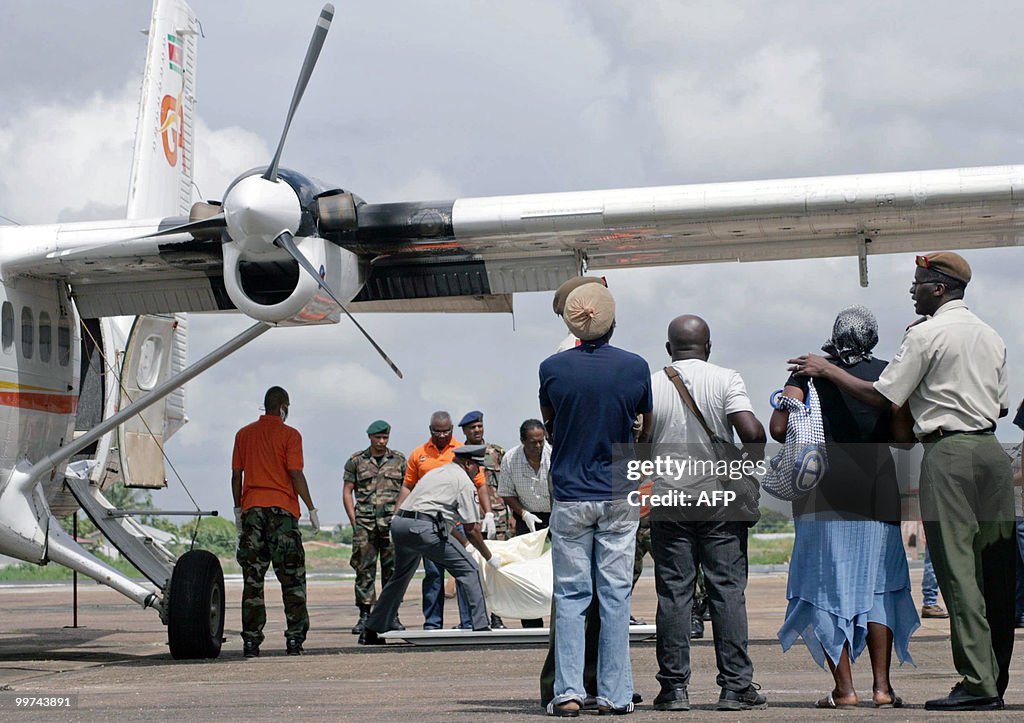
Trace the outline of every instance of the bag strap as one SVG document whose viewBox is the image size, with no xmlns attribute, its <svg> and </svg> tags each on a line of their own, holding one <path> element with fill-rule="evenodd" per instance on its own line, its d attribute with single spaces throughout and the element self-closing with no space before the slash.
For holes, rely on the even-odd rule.
<svg viewBox="0 0 1024 723">
<path fill-rule="evenodd" d="M 713 442 L 717 439 L 717 435 L 710 429 L 706 422 L 704 417 L 684 383 L 677 370 L 672 366 L 666 366 L 663 371 L 676 388 L 684 404 L 696 418 L 711 441 Z"/>
</svg>

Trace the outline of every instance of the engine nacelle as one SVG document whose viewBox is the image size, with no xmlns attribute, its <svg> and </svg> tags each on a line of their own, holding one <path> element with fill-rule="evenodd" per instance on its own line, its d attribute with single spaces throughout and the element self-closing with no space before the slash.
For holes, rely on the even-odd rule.
<svg viewBox="0 0 1024 723">
<path fill-rule="evenodd" d="M 300 269 L 293 259 L 283 252 L 275 250 L 257 254 L 247 253 L 234 243 L 228 242 L 223 246 L 224 280 L 227 294 L 239 311 L 255 319 L 284 326 L 329 323 L 338 323 L 341 310 L 311 276 Z M 297 249 L 320 271 L 325 282 L 344 300 L 353 298 L 361 288 L 363 281 L 359 257 L 354 254 L 319 237 L 295 237 Z"/>
</svg>

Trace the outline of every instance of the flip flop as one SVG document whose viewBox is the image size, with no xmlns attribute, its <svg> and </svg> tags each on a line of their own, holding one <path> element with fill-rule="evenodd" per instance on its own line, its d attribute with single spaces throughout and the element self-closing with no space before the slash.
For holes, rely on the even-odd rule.
<svg viewBox="0 0 1024 723">
<path fill-rule="evenodd" d="M 832 691 L 826 697 L 819 699 L 814 706 L 819 709 L 849 709 L 856 708 L 858 704 L 840 704 L 835 702 Z"/>
<path fill-rule="evenodd" d="M 577 700 L 570 700 L 559 704 L 549 703 L 546 708 L 546 712 L 548 716 L 561 717 L 578 717 L 582 707 Z"/>
<path fill-rule="evenodd" d="M 895 694 L 894 690 L 890 687 L 888 693 L 890 697 L 890 703 L 874 703 L 874 707 L 879 709 L 888 708 L 902 708 L 904 705 L 903 699 Z"/>
</svg>

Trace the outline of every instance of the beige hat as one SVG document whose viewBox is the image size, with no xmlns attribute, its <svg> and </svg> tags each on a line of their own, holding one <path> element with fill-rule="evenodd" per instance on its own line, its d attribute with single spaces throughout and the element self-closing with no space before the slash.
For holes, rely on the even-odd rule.
<svg viewBox="0 0 1024 723">
<path fill-rule="evenodd" d="M 591 283 L 597 283 L 604 284 L 603 279 L 599 277 L 585 276 L 578 276 L 565 281 L 556 291 L 553 298 L 553 311 L 557 315 L 562 317 L 566 300 L 570 293 L 581 286 Z"/>
<path fill-rule="evenodd" d="M 575 289 L 567 296 L 562 317 L 570 333 L 584 341 L 590 341 L 602 337 L 611 329 L 615 316 L 615 303 L 613 297 L 606 287 L 600 284 L 589 283 Z"/>
</svg>

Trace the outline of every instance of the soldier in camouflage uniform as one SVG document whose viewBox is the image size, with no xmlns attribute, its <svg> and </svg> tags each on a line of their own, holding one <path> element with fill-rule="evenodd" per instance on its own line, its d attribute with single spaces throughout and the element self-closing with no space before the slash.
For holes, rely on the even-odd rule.
<svg viewBox="0 0 1024 723">
<path fill-rule="evenodd" d="M 367 428 L 370 446 L 364 450 L 354 453 L 344 465 L 343 503 L 353 529 L 351 565 L 356 572 L 355 599 L 360 611 L 359 620 L 351 632 L 357 635 L 361 633 L 372 606 L 376 601 L 375 579 L 378 555 L 380 560 L 381 584 L 385 585 L 394 571 L 394 551 L 389 533 L 396 502 L 402 485 L 406 467 L 406 456 L 387 447 L 391 428 L 387 421 L 377 420 Z"/>
<path fill-rule="evenodd" d="M 485 442 L 484 437 L 483 412 L 475 410 L 464 415 L 458 424 L 462 428 L 466 445 L 486 445 L 486 467 L 484 471 L 494 524 L 494 535 L 489 539 L 508 540 L 514 536 L 514 524 L 511 514 L 503 499 L 497 492 L 499 471 L 505 450 L 498 445 Z M 491 627 L 495 629 L 505 629 L 501 617 L 491 614 Z"/>
<path fill-rule="evenodd" d="M 319 521 L 303 471 L 302 440 L 298 431 L 284 424 L 290 404 L 287 392 L 279 387 L 271 387 L 266 393 L 264 401 L 265 414 L 236 433 L 232 461 L 232 486 L 235 520 L 240 534 L 236 558 L 241 567 L 244 581 L 241 610 L 243 653 L 245 657 L 258 657 L 266 618 L 264 595 L 264 578 L 271 563 L 281 586 L 287 624 L 285 635 L 287 655 L 301 655 L 309 624 L 306 602 L 305 559 L 298 522 L 300 516 L 299 497 L 307 505 L 314 534 L 319 530 Z"/>
</svg>

